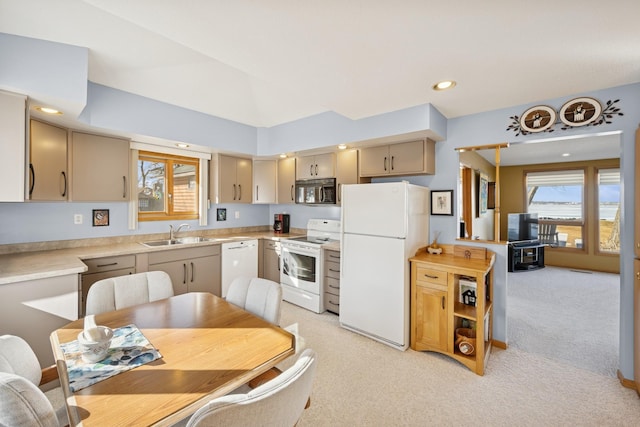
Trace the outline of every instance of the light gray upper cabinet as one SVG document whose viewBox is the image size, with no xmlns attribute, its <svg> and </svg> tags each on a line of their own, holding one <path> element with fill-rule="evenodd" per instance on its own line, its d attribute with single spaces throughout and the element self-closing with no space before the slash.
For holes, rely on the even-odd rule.
<svg viewBox="0 0 640 427">
<path fill-rule="evenodd" d="M 4 163 L 0 169 L 0 202 L 23 202 L 25 198 L 25 176 L 26 162 L 25 153 L 26 131 L 26 108 L 27 96 L 0 91 L 0 128 L 0 157 Z"/>
<path fill-rule="evenodd" d="M 257 204 L 270 203 L 276 203 L 277 173 L 277 164 L 276 160 L 254 160 L 253 165 L 253 203 Z"/>
<path fill-rule="evenodd" d="M 296 169 L 296 160 L 293 156 L 288 158 L 278 159 L 277 172 L 278 187 L 277 194 L 277 200 L 279 204 L 291 204 L 295 203 L 295 191 Z"/>
<path fill-rule="evenodd" d="M 253 179 L 251 159 L 240 158 L 224 155 L 215 155 L 213 161 L 213 170 L 210 170 L 210 189 L 213 193 L 213 197 L 214 203 L 252 203 L 252 183 Z"/>
<path fill-rule="evenodd" d="M 128 201 L 129 171 L 129 144 L 128 140 L 77 132 L 72 132 L 72 148 L 71 201 Z"/>
<path fill-rule="evenodd" d="M 67 130 L 50 124 L 32 119 L 30 123 L 30 157 L 29 170 L 29 199 L 37 201 L 67 201 L 69 192 L 68 155 Z"/>
<path fill-rule="evenodd" d="M 435 141 L 427 140 L 416 141 L 386 145 L 363 148 L 360 151 L 360 176 L 365 177 L 430 174 L 435 174 Z"/>
<path fill-rule="evenodd" d="M 296 163 L 296 175 L 297 179 L 324 178 L 331 178 L 335 177 L 335 153 L 327 153 L 318 155 L 298 157 Z"/>
</svg>

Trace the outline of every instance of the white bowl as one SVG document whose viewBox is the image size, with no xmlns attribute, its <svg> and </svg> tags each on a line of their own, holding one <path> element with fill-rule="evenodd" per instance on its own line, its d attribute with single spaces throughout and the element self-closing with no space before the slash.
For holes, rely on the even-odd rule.
<svg viewBox="0 0 640 427">
<path fill-rule="evenodd" d="M 98 326 L 89 330 L 80 332 L 78 336 L 79 347 L 81 352 L 82 358 L 85 362 L 92 363 L 98 362 L 106 358 L 113 336 L 113 330 L 105 326 Z"/>
</svg>

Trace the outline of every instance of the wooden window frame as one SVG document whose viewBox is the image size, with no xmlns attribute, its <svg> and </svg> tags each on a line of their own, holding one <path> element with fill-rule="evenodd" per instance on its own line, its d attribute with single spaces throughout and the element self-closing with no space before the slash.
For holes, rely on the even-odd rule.
<svg viewBox="0 0 640 427">
<path fill-rule="evenodd" d="M 140 212 L 138 206 L 138 221 L 155 221 L 178 220 L 195 220 L 199 219 L 200 183 L 200 161 L 196 158 L 160 153 L 145 151 L 140 151 L 138 157 L 138 162 L 145 161 L 161 162 L 165 163 L 165 171 L 166 175 L 164 212 Z M 176 163 L 194 166 L 195 172 L 196 187 L 198 193 L 195 198 L 195 203 L 194 210 L 190 212 L 179 212 L 177 213 L 173 211 L 173 194 L 168 190 L 173 189 L 174 184 L 173 167 Z M 139 174 L 139 163 L 136 169 Z"/>
</svg>

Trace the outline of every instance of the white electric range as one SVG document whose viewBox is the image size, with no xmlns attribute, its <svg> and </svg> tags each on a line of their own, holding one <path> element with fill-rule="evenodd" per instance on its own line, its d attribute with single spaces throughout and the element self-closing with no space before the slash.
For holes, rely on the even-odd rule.
<svg viewBox="0 0 640 427">
<path fill-rule="evenodd" d="M 322 279 L 323 253 L 322 246 L 332 242 L 340 241 L 340 220 L 309 219 L 307 226 L 307 235 L 300 237 L 281 240 L 281 253 L 280 278 L 283 294 L 283 300 L 287 301 L 317 313 L 325 311 L 321 277 Z"/>
</svg>

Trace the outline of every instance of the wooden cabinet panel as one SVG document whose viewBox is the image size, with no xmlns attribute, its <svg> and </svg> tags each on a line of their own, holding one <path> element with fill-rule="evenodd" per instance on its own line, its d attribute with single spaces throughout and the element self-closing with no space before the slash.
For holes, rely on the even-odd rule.
<svg viewBox="0 0 640 427">
<path fill-rule="evenodd" d="M 364 148 L 360 150 L 360 177 L 366 177 L 405 175 L 435 174 L 435 142 L 428 140 L 421 140 L 395 144 L 370 147 Z"/>
<path fill-rule="evenodd" d="M 447 322 L 448 317 L 447 304 L 447 291 L 433 289 L 421 286 L 416 286 L 414 301 L 416 313 L 415 316 L 416 320 L 412 330 L 415 335 L 414 342 L 414 346 L 416 350 L 427 349 L 438 349 L 443 351 L 447 350 L 449 336 Z"/>
<path fill-rule="evenodd" d="M 209 292 L 221 297 L 221 257 L 220 245 L 215 245 L 196 248 L 187 248 L 149 253 L 148 258 L 148 271 L 165 271 L 171 278 L 174 290 L 174 294 L 178 295 L 188 292 Z"/>
<path fill-rule="evenodd" d="M 129 140 L 76 132 L 72 132 L 72 151 L 71 200 L 76 201 L 128 201 L 129 171 Z"/>
<path fill-rule="evenodd" d="M 252 167 L 252 160 L 223 155 L 218 155 L 215 167 L 218 169 L 210 171 L 211 176 L 215 178 L 210 183 L 217 196 L 216 203 L 251 203 L 252 199 L 252 182 L 253 178 Z"/>
<path fill-rule="evenodd" d="M 0 157 L 4 163 L 0 169 L 0 202 L 23 202 L 25 198 L 25 177 L 26 157 L 25 153 L 26 135 L 26 96 L 0 91 L 0 128 Z"/>
<path fill-rule="evenodd" d="M 280 283 L 280 243 L 272 240 L 263 239 L 262 263 L 263 269 L 260 277 Z"/>
<path fill-rule="evenodd" d="M 253 164 L 253 203 L 259 204 L 262 203 L 276 203 L 277 173 L 277 162 L 274 160 L 256 160 Z"/>
<path fill-rule="evenodd" d="M 67 130 L 47 123 L 31 119 L 30 126 L 30 171 L 29 198 L 33 200 L 54 201 L 67 201 L 68 194 L 69 180 L 67 168 Z"/>
<path fill-rule="evenodd" d="M 296 163 L 296 175 L 297 179 L 324 178 L 331 178 L 335 177 L 335 153 L 327 153 L 311 156 L 298 157 Z"/>
<path fill-rule="evenodd" d="M 291 204 L 295 203 L 295 191 L 296 169 L 296 159 L 292 157 L 278 160 L 277 178 L 278 182 L 277 201 L 280 204 Z"/>
<path fill-rule="evenodd" d="M 338 152 L 337 157 L 336 166 L 337 204 L 340 204 L 341 200 L 341 190 L 343 185 L 351 184 L 355 184 L 359 182 L 358 171 L 358 150 L 353 149 L 351 150 L 345 150 Z"/>
</svg>

